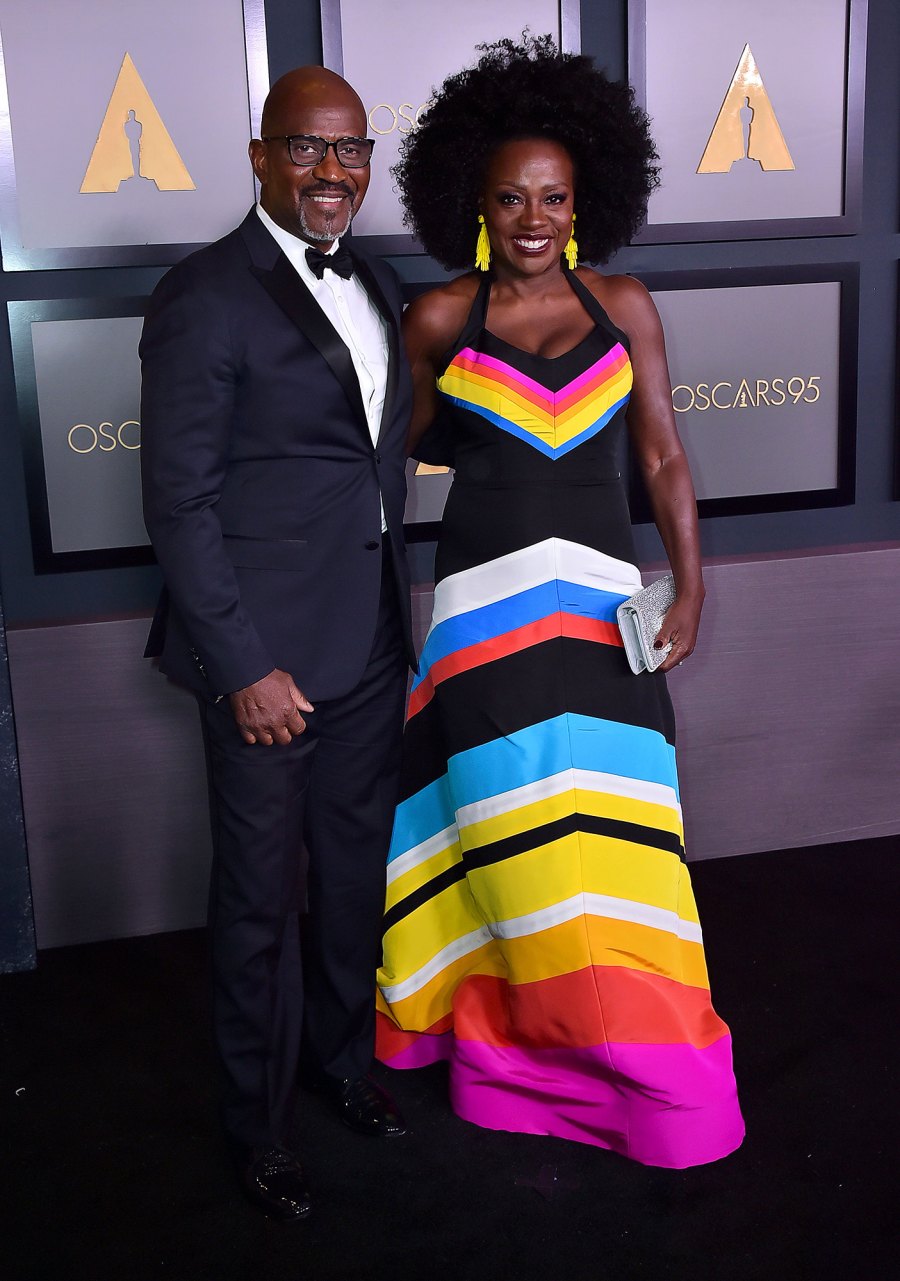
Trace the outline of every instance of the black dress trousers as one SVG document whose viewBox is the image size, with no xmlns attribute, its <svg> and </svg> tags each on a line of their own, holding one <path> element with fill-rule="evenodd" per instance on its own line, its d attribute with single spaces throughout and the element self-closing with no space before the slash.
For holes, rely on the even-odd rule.
<svg viewBox="0 0 900 1281">
<path fill-rule="evenodd" d="M 289 1146 L 301 1055 L 305 1071 L 341 1080 L 367 1072 L 374 1053 L 374 977 L 380 957 L 386 859 L 396 801 L 407 664 L 394 576 L 385 539 L 378 621 L 367 667 L 357 687 L 342 697 L 316 703 L 305 732 L 286 746 L 246 745 L 240 736 L 228 700 L 202 706 L 211 792 L 214 854 L 210 902 L 214 1038 L 223 1073 L 223 1122 L 230 1139 L 254 1147 Z M 303 672 L 291 673 L 303 690 Z"/>
</svg>

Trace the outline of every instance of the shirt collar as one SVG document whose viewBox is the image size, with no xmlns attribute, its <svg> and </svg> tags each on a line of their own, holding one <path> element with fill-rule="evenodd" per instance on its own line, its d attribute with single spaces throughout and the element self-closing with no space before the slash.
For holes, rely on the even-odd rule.
<svg viewBox="0 0 900 1281">
<path fill-rule="evenodd" d="M 308 242 L 279 226 L 261 205 L 257 202 L 256 211 L 260 219 L 294 267 L 307 283 L 319 283 L 306 262 L 306 249 L 310 247 Z M 330 256 L 336 252 L 340 240 L 336 240 L 326 253 Z"/>
</svg>

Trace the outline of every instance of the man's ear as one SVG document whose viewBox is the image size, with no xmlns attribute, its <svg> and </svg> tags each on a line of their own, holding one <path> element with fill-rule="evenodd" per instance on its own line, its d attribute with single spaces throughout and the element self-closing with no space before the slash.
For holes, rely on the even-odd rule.
<svg viewBox="0 0 900 1281">
<path fill-rule="evenodd" d="M 265 185 L 267 178 L 267 145 L 259 139 L 251 139 L 248 148 L 248 154 L 256 177 L 261 185 Z"/>
</svg>

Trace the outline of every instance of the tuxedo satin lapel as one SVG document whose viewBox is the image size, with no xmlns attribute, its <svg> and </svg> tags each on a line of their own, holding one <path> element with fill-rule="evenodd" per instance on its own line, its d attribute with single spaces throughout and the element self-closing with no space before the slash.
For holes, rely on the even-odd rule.
<svg viewBox="0 0 900 1281">
<path fill-rule="evenodd" d="M 249 268 L 282 310 L 304 334 L 326 361 L 344 390 L 355 413 L 368 434 L 368 426 L 358 379 L 349 350 L 310 292 L 301 280 L 285 255 L 280 250 L 271 271 L 254 265 Z"/>
<path fill-rule="evenodd" d="M 393 409 L 398 383 L 400 352 L 399 332 L 394 314 L 368 261 L 353 253 L 352 243 L 350 246 L 355 268 L 366 290 L 385 322 L 388 342 L 388 361 L 385 396 L 378 436 L 379 441 L 387 425 L 392 419 Z"/>
</svg>

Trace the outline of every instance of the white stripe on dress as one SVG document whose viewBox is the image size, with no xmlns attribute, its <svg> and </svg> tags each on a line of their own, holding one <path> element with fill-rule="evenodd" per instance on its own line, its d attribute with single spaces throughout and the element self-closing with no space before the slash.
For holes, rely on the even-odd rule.
<svg viewBox="0 0 900 1281">
<path fill-rule="evenodd" d="M 421 989 L 452 962 L 477 949 L 491 938 L 510 939 L 528 936 L 584 915 L 623 921 L 649 927 L 669 933 L 684 941 L 702 944 L 702 930 L 698 923 L 680 918 L 676 912 L 631 900 L 582 892 L 575 896 L 534 912 L 494 923 L 462 936 L 443 948 L 422 967 L 403 981 L 380 988 L 388 1002 L 400 1001 Z"/>
<path fill-rule="evenodd" d="M 561 580 L 627 597 L 642 587 L 641 578 L 637 567 L 580 544 L 557 538 L 549 539 L 447 577 L 435 589 L 431 629 L 450 618 L 505 599 L 526 590 L 554 580 Z"/>
<path fill-rule="evenodd" d="M 681 823 L 682 811 L 674 788 L 659 783 L 572 767 L 556 774 L 463 806 L 457 812 L 457 822 L 460 829 L 471 825 L 555 796 L 572 789 L 608 794 L 632 800 L 654 804 L 670 809 Z"/>
</svg>

